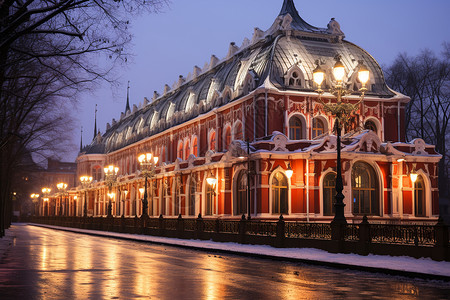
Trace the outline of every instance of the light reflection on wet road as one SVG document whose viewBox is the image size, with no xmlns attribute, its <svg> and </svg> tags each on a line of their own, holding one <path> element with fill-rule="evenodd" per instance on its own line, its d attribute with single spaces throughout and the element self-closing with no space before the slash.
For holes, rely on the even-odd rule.
<svg viewBox="0 0 450 300">
<path fill-rule="evenodd" d="M 172 247 L 90 236 L 23 225 L 15 225 L 9 230 L 16 236 L 14 243 L 0 260 L 0 299 L 192 299 L 328 299 L 332 298 L 361 299 L 391 299 L 395 298 L 410 299 L 448 299 L 450 295 L 450 283 L 435 281 L 416 280 L 407 278 L 283 262 L 190 250 Z"/>
</svg>

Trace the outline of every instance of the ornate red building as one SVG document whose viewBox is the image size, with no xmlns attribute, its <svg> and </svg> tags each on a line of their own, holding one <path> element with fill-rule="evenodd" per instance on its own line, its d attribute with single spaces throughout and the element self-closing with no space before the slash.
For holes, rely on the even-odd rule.
<svg viewBox="0 0 450 300">
<path fill-rule="evenodd" d="M 405 142 L 404 111 L 409 98 L 390 89 L 386 84 L 380 66 L 369 53 L 347 40 L 336 21 L 332 19 L 326 28 L 317 28 L 305 22 L 299 15 L 292 0 L 285 0 L 280 13 L 266 32 L 256 28 L 251 40 L 245 39 L 241 47 L 231 43 L 226 57 L 222 59 L 212 56 L 209 64 L 202 69 L 196 67 L 188 78 L 181 77 L 172 87 L 166 85 L 162 94 L 154 93 L 153 99 L 125 111 L 118 121 L 113 120 L 103 135 L 99 135 L 77 156 L 77 176 L 90 175 L 94 180 L 87 193 L 88 214 L 98 216 L 107 215 L 108 189 L 104 181 L 103 168 L 111 163 L 119 168 L 119 174 L 112 191 L 112 215 L 138 216 L 142 214 L 142 189 L 144 184 L 138 160 L 140 154 L 150 152 L 159 157 L 154 176 L 148 179 L 149 216 L 198 216 L 216 218 L 238 218 L 247 213 L 249 203 L 251 218 L 274 219 L 282 215 L 289 220 L 332 221 L 336 167 L 336 137 L 333 133 L 334 118 L 325 113 L 313 82 L 312 73 L 318 63 L 327 75 L 322 88 L 326 91 L 333 87 L 332 67 L 338 54 L 346 70 L 346 87 L 356 91 L 362 86 L 356 75 L 362 63 L 369 69 L 370 77 L 365 97 L 348 126 L 342 132 L 342 170 L 344 185 L 345 217 L 350 221 L 366 215 L 373 221 L 410 221 L 417 222 L 436 221 L 439 213 L 437 179 L 437 165 L 441 156 L 421 139 Z M 77 214 L 81 215 L 85 199 L 80 186 Z M 350 94 L 344 98 L 351 103 L 358 103 L 358 94 Z M 326 92 L 321 96 L 324 101 L 337 101 L 331 93 Z M 415 184 L 411 181 L 410 173 L 418 174 Z M 207 183 L 208 176 L 217 180 L 213 185 Z M 290 178 L 286 171 L 291 169 L 294 174 Z"/>
</svg>

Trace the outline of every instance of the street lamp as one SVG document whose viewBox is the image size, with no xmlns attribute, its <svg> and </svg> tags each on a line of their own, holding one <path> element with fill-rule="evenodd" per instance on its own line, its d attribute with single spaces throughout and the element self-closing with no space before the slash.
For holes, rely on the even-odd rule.
<svg viewBox="0 0 450 300">
<path fill-rule="evenodd" d="M 67 184 L 62 182 L 61 182 L 57 184 L 57 188 L 60 193 L 60 200 L 59 215 L 62 216 L 62 206 L 63 198 L 65 194 L 65 190 L 67 189 Z M 66 214 L 66 210 L 64 210 L 65 215 Z"/>
<path fill-rule="evenodd" d="M 210 185 L 214 188 L 216 183 L 217 183 L 217 179 L 213 174 L 212 169 L 209 175 L 206 179 L 207 183 Z M 215 192 L 214 193 L 215 195 Z"/>
<path fill-rule="evenodd" d="M 288 178 L 289 179 L 292 177 L 293 173 L 293 171 L 289 162 L 287 170 L 285 171 L 286 175 Z"/>
<path fill-rule="evenodd" d="M 50 188 L 45 187 L 41 189 L 44 196 L 43 201 L 44 199 L 44 205 L 43 212 L 44 216 L 46 216 L 50 213 L 48 211 L 49 209 L 49 202 L 48 204 L 49 198 L 47 196 L 50 194 L 51 190 Z M 45 209 L 45 206 L 47 206 L 47 209 Z"/>
<path fill-rule="evenodd" d="M 344 212 L 345 205 L 342 200 L 346 197 L 342 194 L 343 188 L 343 184 L 341 170 L 341 126 L 347 124 L 352 114 L 357 110 L 359 105 L 364 98 L 364 94 L 367 90 L 365 86 L 369 79 L 369 70 L 360 62 L 358 78 L 362 85 L 361 89 L 358 90 L 361 94 L 358 103 L 352 104 L 348 101 L 344 102 L 342 100 L 344 96 L 352 92 L 344 87 L 345 68 L 340 60 L 340 56 L 338 54 L 335 58 L 336 62 L 333 68 L 333 74 L 336 81 L 335 85 L 331 92 L 336 98 L 336 102 L 332 103 L 330 99 L 327 103 L 323 101 L 321 97 L 324 92 L 321 88 L 321 84 L 325 78 L 325 73 L 320 67 L 318 62 L 316 67 L 313 72 L 313 78 L 318 87 L 316 91 L 319 95 L 319 100 L 321 101 L 325 111 L 330 114 L 335 118 L 335 129 L 337 137 L 337 167 L 336 183 L 335 210 L 335 214 L 333 222 L 342 223 L 346 223 Z"/>
<path fill-rule="evenodd" d="M 108 187 L 108 191 L 109 191 L 108 195 L 109 199 L 108 210 L 107 215 L 108 213 L 108 217 L 112 217 L 111 210 L 112 212 L 112 204 L 111 202 L 112 198 L 110 195 L 112 190 L 112 186 L 113 186 L 117 179 L 119 168 L 114 166 L 115 165 L 110 165 L 104 168 L 105 180 L 106 184 Z"/>
<path fill-rule="evenodd" d="M 93 180 L 93 177 L 87 176 L 81 176 L 80 178 L 80 182 L 82 187 L 85 191 L 84 192 L 84 205 L 83 216 L 86 217 L 87 217 L 87 190 L 90 186 Z"/>
<path fill-rule="evenodd" d="M 155 167 L 158 161 L 158 157 L 152 155 L 151 153 L 144 153 L 146 154 L 141 154 L 138 158 L 138 160 L 141 166 L 141 173 L 142 175 L 145 179 L 144 190 L 144 194 L 142 202 L 143 202 L 143 212 L 141 217 L 143 217 L 148 216 L 147 209 L 148 209 L 147 190 L 147 180 L 148 178 L 152 179 L 155 173 Z M 152 180 L 151 199 L 151 206 L 152 210 L 151 213 L 153 216 L 153 182 Z"/>
<path fill-rule="evenodd" d="M 36 194 L 34 193 L 29 196 L 31 197 L 33 204 L 34 202 L 34 215 L 35 215 L 39 214 L 37 212 L 37 207 L 38 207 L 37 205 L 39 200 L 38 199 L 40 195 L 38 194 Z"/>
</svg>

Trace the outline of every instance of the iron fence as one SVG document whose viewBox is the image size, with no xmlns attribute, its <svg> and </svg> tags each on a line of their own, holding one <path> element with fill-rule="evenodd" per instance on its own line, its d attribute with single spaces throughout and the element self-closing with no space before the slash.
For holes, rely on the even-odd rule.
<svg viewBox="0 0 450 300">
<path fill-rule="evenodd" d="M 390 225 L 370 224 L 369 228 L 370 232 L 369 234 L 371 239 L 371 242 L 375 243 L 402 244 L 410 244 L 426 246 L 431 246 L 435 245 L 436 241 L 435 231 L 435 227 L 430 225 Z"/>
<path fill-rule="evenodd" d="M 297 238 L 320 239 L 331 239 L 331 228 L 329 223 L 316 223 L 294 222 L 285 222 L 285 236 L 291 238 Z"/>
</svg>

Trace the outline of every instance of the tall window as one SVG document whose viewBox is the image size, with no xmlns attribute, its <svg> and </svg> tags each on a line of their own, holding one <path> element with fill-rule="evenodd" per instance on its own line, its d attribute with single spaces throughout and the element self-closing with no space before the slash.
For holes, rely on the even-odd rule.
<svg viewBox="0 0 450 300">
<path fill-rule="evenodd" d="M 177 154 L 177 158 L 183 159 L 183 143 L 181 142 L 179 142 Z"/>
<path fill-rule="evenodd" d="M 376 133 L 377 133 L 377 128 L 374 122 L 370 120 L 369 120 L 365 122 L 364 127 L 364 128 L 372 131 Z"/>
<path fill-rule="evenodd" d="M 380 215 L 380 202 L 379 197 L 378 182 L 376 174 L 374 170 L 371 166 L 366 163 L 362 162 L 356 162 L 353 167 L 352 172 L 352 181 L 353 209 L 353 213 L 355 214 Z"/>
<path fill-rule="evenodd" d="M 163 191 L 162 196 L 161 213 L 162 215 L 166 215 L 166 205 L 168 201 L 167 200 L 171 201 L 170 200 L 170 192 L 169 181 L 166 177 L 164 180 L 163 178 L 163 185 L 162 187 Z"/>
<path fill-rule="evenodd" d="M 188 213 L 190 216 L 194 216 L 195 214 L 195 201 L 196 185 L 194 180 L 191 176 L 191 178 L 189 186 L 189 196 L 188 209 Z"/>
<path fill-rule="evenodd" d="M 235 125 L 234 139 L 237 140 L 243 140 L 243 136 L 242 123 L 241 124 L 240 122 Z"/>
<path fill-rule="evenodd" d="M 319 118 L 314 118 L 313 121 L 312 134 L 312 138 L 314 138 L 323 134 L 325 129 L 324 122 Z"/>
<path fill-rule="evenodd" d="M 416 181 L 414 184 L 414 190 L 415 212 L 415 216 L 419 217 L 423 217 L 426 216 L 426 208 L 424 182 L 423 177 L 419 174 Z"/>
<path fill-rule="evenodd" d="M 162 147 L 161 157 L 160 157 L 159 161 L 164 162 L 166 162 L 166 147 Z"/>
<path fill-rule="evenodd" d="M 186 141 L 184 152 L 185 158 L 185 160 L 187 160 L 190 154 L 190 146 L 189 141 Z"/>
<path fill-rule="evenodd" d="M 175 188 L 174 203 L 174 215 L 176 216 L 180 214 L 181 197 L 182 179 L 183 178 L 179 177 L 174 179 Z"/>
<path fill-rule="evenodd" d="M 93 174 L 92 178 L 93 176 L 93 181 L 101 181 L 102 177 L 102 168 L 99 166 L 95 166 L 93 169 L 92 176 Z"/>
<path fill-rule="evenodd" d="M 301 120 L 297 117 L 293 116 L 295 117 L 291 117 L 289 121 L 289 138 L 292 140 L 300 140 L 302 137 L 302 124 Z"/>
<path fill-rule="evenodd" d="M 245 171 L 241 171 L 238 176 L 237 183 L 237 193 L 235 211 L 235 215 L 241 215 L 246 213 L 247 209 L 247 175 Z"/>
<path fill-rule="evenodd" d="M 214 188 L 209 184 L 205 184 L 207 185 L 206 188 L 205 215 L 213 215 L 214 207 Z"/>
<path fill-rule="evenodd" d="M 192 154 L 197 157 L 198 157 L 198 152 L 197 137 L 195 137 L 193 141 L 192 150 Z"/>
<path fill-rule="evenodd" d="M 288 183 L 287 178 L 282 172 L 277 172 L 273 177 L 271 182 L 272 196 L 272 214 L 288 214 Z"/>
<path fill-rule="evenodd" d="M 229 147 L 231 143 L 231 127 L 227 127 L 225 131 L 224 142 L 224 150 L 228 150 Z"/>
<path fill-rule="evenodd" d="M 325 216 L 329 216 L 334 215 L 335 210 L 333 205 L 334 201 L 334 197 L 336 193 L 335 190 L 336 178 L 336 174 L 334 173 L 329 173 L 324 177 L 323 182 L 323 215 Z"/>
<path fill-rule="evenodd" d="M 210 150 L 211 150 L 215 151 L 216 136 L 215 131 L 213 131 L 210 136 L 210 148 L 209 146 Z"/>
</svg>

